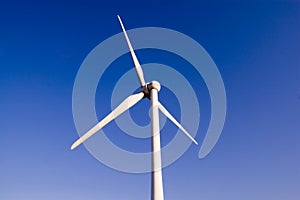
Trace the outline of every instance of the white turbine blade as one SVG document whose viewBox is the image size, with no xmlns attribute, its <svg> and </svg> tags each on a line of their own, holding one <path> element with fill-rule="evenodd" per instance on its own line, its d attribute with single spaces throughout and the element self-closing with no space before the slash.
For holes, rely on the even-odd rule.
<svg viewBox="0 0 300 200">
<path fill-rule="evenodd" d="M 96 132 L 102 128 L 107 124 L 113 120 L 121 114 L 130 108 L 138 102 L 144 97 L 144 93 L 142 92 L 140 92 L 140 93 L 132 95 L 128 97 L 118 106 L 109 114 L 101 121 L 92 128 L 75 142 L 73 144 L 71 147 L 71 150 L 75 149 L 78 146 L 85 141 L 90 137 L 96 133 Z"/>
<path fill-rule="evenodd" d="M 137 75 L 138 75 L 139 81 L 142 87 L 143 86 L 145 85 L 145 82 L 143 72 L 140 64 L 138 60 L 131 44 L 128 36 L 125 29 L 121 19 L 119 15 L 117 16 L 118 18 L 123 31 L 125 37 L 129 48 L 130 50 L 131 55 L 134 63 Z"/>
<path fill-rule="evenodd" d="M 159 102 L 158 101 L 158 106 L 162 113 L 166 115 L 166 117 L 168 117 L 182 132 L 183 130 L 183 133 L 187 136 L 197 145 L 198 145 L 198 142 L 189 134 L 177 120 L 173 117 L 163 105 Z"/>
</svg>

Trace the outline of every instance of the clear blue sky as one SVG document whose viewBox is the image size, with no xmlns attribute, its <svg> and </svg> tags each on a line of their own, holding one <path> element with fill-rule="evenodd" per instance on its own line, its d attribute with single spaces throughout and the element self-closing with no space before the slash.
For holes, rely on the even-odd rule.
<svg viewBox="0 0 300 200">
<path fill-rule="evenodd" d="M 219 142 L 209 156 L 202 160 L 198 159 L 199 146 L 191 146 L 184 156 L 171 166 L 164 169 L 165 199 L 245 200 L 297 200 L 300 196 L 300 59 L 300 1 L 267 0 L 262 3 L 258 1 L 197 1 L 185 2 L 168 1 L 164 2 L 156 1 L 128 1 L 105 3 L 98 1 L 13 1 L 0 3 L 0 172 L 0 199 L 6 200 L 103 199 L 142 200 L 150 198 L 150 174 L 131 175 L 113 170 L 105 166 L 92 157 L 82 145 L 74 151 L 69 150 L 71 144 L 78 137 L 72 117 L 72 90 L 76 74 L 83 60 L 94 47 L 107 38 L 121 31 L 116 15 L 120 14 L 128 29 L 151 26 L 173 29 L 181 32 L 193 38 L 207 50 L 217 65 L 222 75 L 227 93 L 228 107 L 226 123 Z M 196 138 L 202 143 L 209 117 L 209 104 L 205 95 L 201 105 L 203 124 Z M 193 84 L 203 84 L 198 76 Z M 142 62 L 147 62 L 147 58 L 140 53 Z M 178 109 L 170 104 L 170 109 L 178 113 Z M 161 56 L 159 61 L 168 63 Z M 109 85 L 109 75 L 108 78 L 104 84 Z"/>
</svg>

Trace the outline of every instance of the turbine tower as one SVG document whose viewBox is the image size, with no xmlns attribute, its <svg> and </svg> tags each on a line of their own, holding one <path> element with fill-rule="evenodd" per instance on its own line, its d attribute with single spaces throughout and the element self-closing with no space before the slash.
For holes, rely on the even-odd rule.
<svg viewBox="0 0 300 200">
<path fill-rule="evenodd" d="M 118 18 L 123 32 L 133 60 L 135 68 L 141 87 L 140 91 L 136 94 L 131 95 L 128 97 L 108 115 L 92 128 L 76 141 L 75 141 L 71 147 L 71 151 L 74 149 L 93 135 L 107 124 L 140 101 L 141 99 L 146 98 L 150 99 L 151 103 L 151 120 L 152 142 L 152 171 L 151 200 L 164 200 L 164 196 L 162 174 L 161 146 L 160 138 L 159 117 L 159 110 L 168 118 L 188 137 L 196 144 L 198 144 L 197 142 L 183 127 L 169 112 L 158 100 L 158 93 L 161 88 L 160 83 L 156 81 L 145 82 L 143 71 L 134 51 L 121 19 L 118 14 Z"/>
</svg>

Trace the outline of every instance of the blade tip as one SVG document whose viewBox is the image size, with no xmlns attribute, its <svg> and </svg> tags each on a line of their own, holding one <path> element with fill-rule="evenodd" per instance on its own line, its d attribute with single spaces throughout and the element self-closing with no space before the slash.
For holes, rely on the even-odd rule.
<svg viewBox="0 0 300 200">
<path fill-rule="evenodd" d="M 74 150 L 78 145 L 77 146 L 76 142 L 73 144 L 72 145 L 70 148 L 72 150 Z"/>
<path fill-rule="evenodd" d="M 117 15 L 117 17 L 120 23 L 122 23 L 122 21 L 120 15 Z"/>
</svg>

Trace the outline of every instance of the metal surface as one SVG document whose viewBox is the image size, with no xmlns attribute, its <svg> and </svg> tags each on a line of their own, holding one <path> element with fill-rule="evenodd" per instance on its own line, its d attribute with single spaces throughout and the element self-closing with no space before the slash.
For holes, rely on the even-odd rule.
<svg viewBox="0 0 300 200">
<path fill-rule="evenodd" d="M 150 93 L 151 106 L 152 136 L 152 167 L 153 171 L 152 172 L 152 194 L 151 199 L 154 200 L 163 200 L 164 198 L 163 185 L 162 177 L 161 160 L 161 153 L 160 132 L 159 122 L 158 97 L 158 92 L 156 89 L 152 89 Z"/>
</svg>

